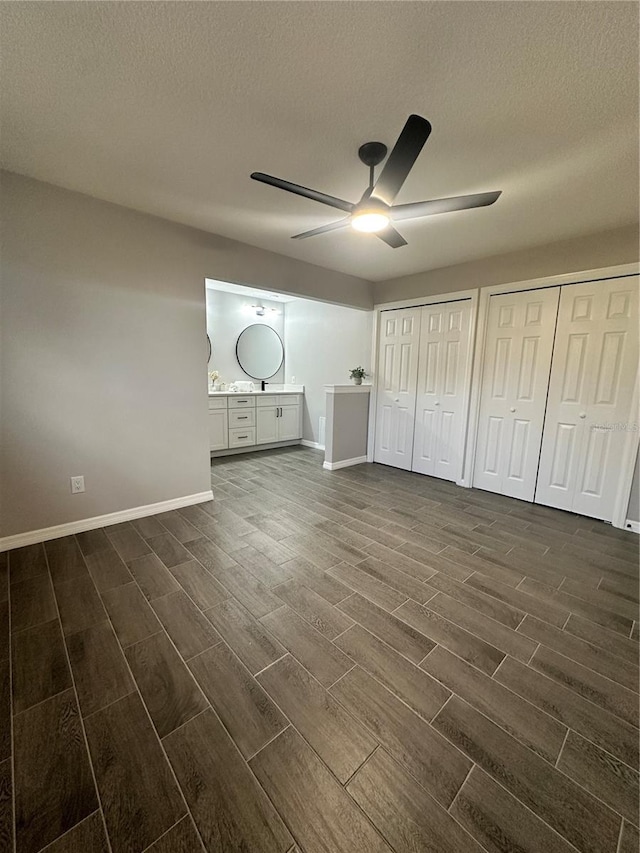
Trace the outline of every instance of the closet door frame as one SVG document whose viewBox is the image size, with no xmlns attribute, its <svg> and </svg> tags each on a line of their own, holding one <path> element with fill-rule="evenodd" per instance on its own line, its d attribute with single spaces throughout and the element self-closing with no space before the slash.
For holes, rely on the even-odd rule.
<svg viewBox="0 0 640 853">
<path fill-rule="evenodd" d="M 480 395 L 484 366 L 484 357 L 491 296 L 495 295 L 583 283 L 605 279 L 636 275 L 640 274 L 640 264 L 633 263 L 583 271 L 525 281 L 520 281 L 484 287 L 480 290 L 477 314 L 477 322 L 467 437 L 463 469 L 463 478 L 459 485 L 471 487 L 475 463 L 480 407 Z M 625 442 L 618 491 L 613 512 L 612 526 L 626 530 L 626 514 L 629 502 L 636 458 L 640 444 L 640 431 L 628 431 L 625 435 Z M 637 376 L 633 393 L 632 410 L 637 412 L 640 405 L 640 380 Z"/>
<path fill-rule="evenodd" d="M 463 452 L 463 471 L 466 471 L 466 457 L 468 450 L 468 426 L 470 409 L 472 372 L 475 348 L 475 339 L 478 311 L 479 289 L 469 289 L 454 292 L 374 305 L 374 321 L 372 325 L 372 364 L 377 371 L 380 339 L 380 325 L 384 312 L 407 308 L 416 308 L 436 304 L 455 302 L 462 300 L 470 300 L 470 336 L 465 369 L 465 374 L 467 378 L 464 405 L 467 415 L 467 424 Z M 367 462 L 374 462 L 377 403 L 377 374 L 372 379 L 370 399 L 367 451 Z M 457 485 L 468 486 L 464 479 L 456 481 Z"/>
</svg>

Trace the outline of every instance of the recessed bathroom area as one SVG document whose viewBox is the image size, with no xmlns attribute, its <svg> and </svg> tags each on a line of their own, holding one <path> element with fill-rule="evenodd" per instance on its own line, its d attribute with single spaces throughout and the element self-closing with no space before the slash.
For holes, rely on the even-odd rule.
<svg viewBox="0 0 640 853">
<path fill-rule="evenodd" d="M 372 312 L 213 279 L 206 279 L 206 321 L 209 351 L 208 372 L 210 452 L 214 456 L 298 443 L 320 449 L 325 449 L 326 436 L 327 387 L 352 386 L 349 374 L 354 367 L 361 366 L 371 374 Z"/>
</svg>

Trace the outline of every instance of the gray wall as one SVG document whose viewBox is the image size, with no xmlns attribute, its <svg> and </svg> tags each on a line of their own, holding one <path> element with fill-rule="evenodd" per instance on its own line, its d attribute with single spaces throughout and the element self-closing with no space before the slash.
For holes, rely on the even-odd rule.
<svg viewBox="0 0 640 853">
<path fill-rule="evenodd" d="M 637 224 L 609 231 L 502 255 L 483 259 L 380 282 L 374 283 L 374 299 L 377 304 L 500 284 L 522 281 L 621 264 L 637 262 L 639 255 L 639 237 Z"/>
<path fill-rule="evenodd" d="M 227 384 L 236 380 L 253 380 L 259 388 L 259 382 L 246 374 L 240 367 L 236 357 L 236 344 L 239 334 L 250 325 L 257 323 L 271 326 L 284 342 L 285 314 L 285 304 L 267 300 L 259 300 L 267 308 L 275 308 L 278 313 L 268 311 L 261 317 L 257 316 L 251 306 L 258 302 L 257 298 L 208 288 L 206 292 L 207 320 L 207 328 L 212 344 L 212 356 L 208 370 L 217 370 L 220 375 L 219 381 L 223 381 Z M 285 383 L 285 368 L 284 363 L 281 368 L 269 381 L 275 383 Z"/>
<path fill-rule="evenodd" d="M 627 514 L 627 520 L 640 522 L 640 452 L 637 456 L 636 461 L 634 475 Z"/>
<path fill-rule="evenodd" d="M 6 172 L 2 174 L 2 299 L 1 338 L 2 400 L 0 537 L 205 491 L 209 488 L 204 278 L 209 277 L 367 307 L 372 306 L 369 283 Z M 84 495 L 70 495 L 69 477 L 84 473 L 87 490 Z"/>
<path fill-rule="evenodd" d="M 363 457 L 367 455 L 368 425 L 370 394 L 361 392 L 352 393 L 328 393 L 326 405 L 327 416 L 325 461 L 333 463 Z"/>
<path fill-rule="evenodd" d="M 320 417 L 325 415 L 325 384 L 348 384 L 350 369 L 362 364 L 367 373 L 371 373 L 372 311 L 359 311 L 335 305 L 329 305 L 307 300 L 296 300 L 286 304 L 285 337 L 286 381 L 291 383 L 294 376 L 296 384 L 305 384 L 305 402 L 303 424 L 303 438 L 315 443 L 319 441 L 318 425 Z"/>
</svg>

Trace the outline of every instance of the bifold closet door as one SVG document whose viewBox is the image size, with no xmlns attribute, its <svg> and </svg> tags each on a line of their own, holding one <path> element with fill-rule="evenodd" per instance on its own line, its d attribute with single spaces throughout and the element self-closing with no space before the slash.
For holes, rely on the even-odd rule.
<svg viewBox="0 0 640 853">
<path fill-rule="evenodd" d="M 377 404 L 374 461 L 407 470 L 411 470 L 416 396 L 416 389 L 420 324 L 420 307 L 382 312 L 380 319 L 380 337 L 378 363 Z"/>
<path fill-rule="evenodd" d="M 538 467 L 560 288 L 551 288 L 491 296 L 486 333 L 473 486 L 533 502 Z"/>
<path fill-rule="evenodd" d="M 420 338 L 413 461 L 412 471 L 454 481 L 461 479 L 467 416 L 468 359 L 471 327 L 471 300 L 426 305 L 421 309 Z"/>
<path fill-rule="evenodd" d="M 625 441 L 625 429 L 632 420 L 631 403 L 638 365 L 638 276 L 562 286 L 555 345 L 535 502 L 610 521 L 616 497 Z"/>
</svg>

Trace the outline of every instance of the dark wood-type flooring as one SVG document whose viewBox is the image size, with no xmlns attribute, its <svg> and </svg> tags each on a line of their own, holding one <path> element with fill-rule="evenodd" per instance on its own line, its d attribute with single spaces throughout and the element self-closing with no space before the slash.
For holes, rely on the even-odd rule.
<svg viewBox="0 0 640 853">
<path fill-rule="evenodd" d="M 503 853 L 638 853 L 638 538 L 600 522 L 368 463 L 329 474 L 317 451 L 289 449 L 215 460 L 212 467 L 213 502 L 0 554 L 0 850 L 66 853 L 182 853 L 239 851 L 261 853 Z"/>
</svg>

